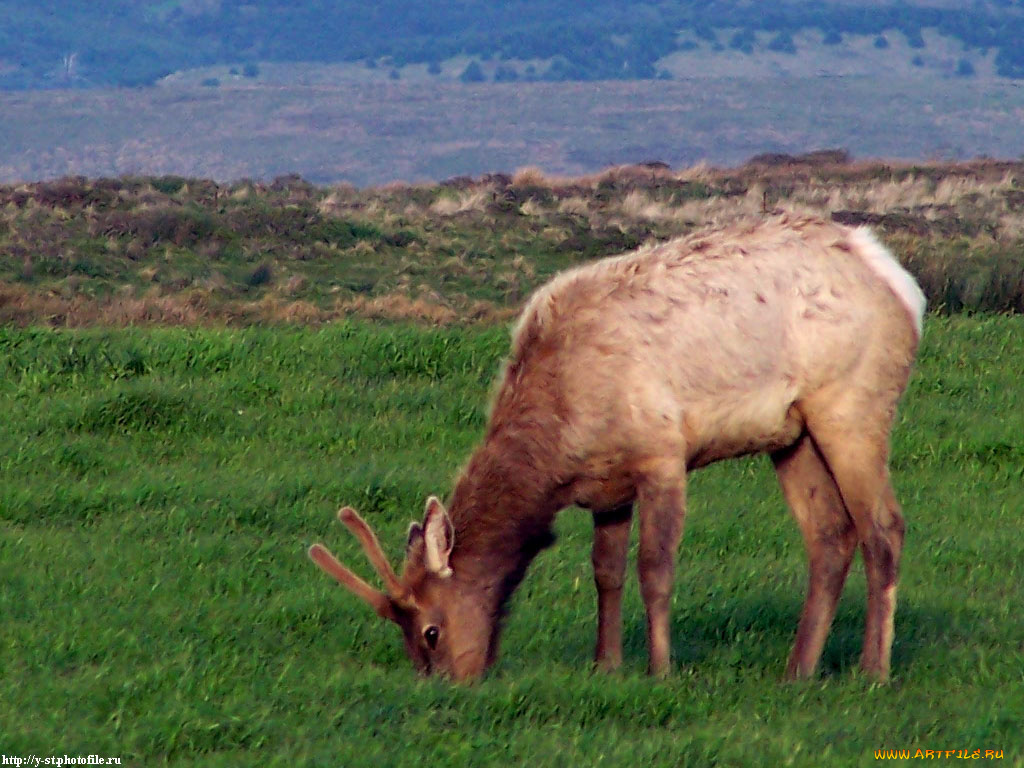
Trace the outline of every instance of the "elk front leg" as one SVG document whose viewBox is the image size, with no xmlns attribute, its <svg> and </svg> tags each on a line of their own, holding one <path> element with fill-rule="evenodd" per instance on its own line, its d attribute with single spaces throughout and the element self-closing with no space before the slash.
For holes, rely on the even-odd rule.
<svg viewBox="0 0 1024 768">
<path fill-rule="evenodd" d="M 592 561 L 598 601 L 598 623 L 595 656 L 595 667 L 604 670 L 618 669 L 622 661 L 621 604 L 632 514 L 632 503 L 619 508 L 594 514 L 594 536 L 592 552 Z"/>
<path fill-rule="evenodd" d="M 658 676 L 666 676 L 670 667 L 670 608 L 676 551 L 682 532 L 685 514 L 685 469 L 665 461 L 655 472 L 648 472 L 638 489 L 637 504 L 640 522 L 638 566 L 640 584 L 647 615 L 647 632 L 649 656 L 649 673 Z"/>
</svg>

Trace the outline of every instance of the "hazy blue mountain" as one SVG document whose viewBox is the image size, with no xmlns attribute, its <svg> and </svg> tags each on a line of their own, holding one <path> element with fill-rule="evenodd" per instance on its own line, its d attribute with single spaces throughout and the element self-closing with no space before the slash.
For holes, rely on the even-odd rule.
<svg viewBox="0 0 1024 768">
<path fill-rule="evenodd" d="M 764 4 L 731 0 L 623 3 L 618 0 L 511 0 L 507 2 L 376 0 L 94 0 L 87 3 L 50 0 L 0 0 L 0 88 L 77 87 L 148 84 L 181 69 L 220 64 L 236 64 L 240 73 L 256 74 L 257 62 L 363 62 L 397 68 L 410 63 L 435 64 L 461 54 L 510 64 L 490 69 L 496 79 L 534 78 L 568 80 L 653 78 L 667 75 L 656 66 L 659 59 L 686 44 L 681 31 L 742 54 L 751 51 L 756 33 L 769 33 L 771 50 L 795 52 L 792 34 L 812 28 L 822 31 L 826 41 L 839 41 L 846 35 L 880 35 L 894 30 L 904 35 L 911 47 L 923 46 L 922 30 L 933 29 L 963 42 L 967 49 L 995 49 L 998 75 L 1024 78 L 1024 0 L 960 3 L 937 0 L 827 4 L 806 2 Z M 545 66 L 529 72 L 520 62 L 543 61 Z"/>
</svg>

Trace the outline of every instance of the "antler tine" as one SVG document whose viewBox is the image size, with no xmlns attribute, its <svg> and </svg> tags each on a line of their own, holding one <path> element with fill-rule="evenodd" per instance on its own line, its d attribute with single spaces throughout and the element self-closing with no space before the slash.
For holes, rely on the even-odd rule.
<svg viewBox="0 0 1024 768">
<path fill-rule="evenodd" d="M 338 518 L 353 534 L 359 541 L 372 565 L 384 581 L 387 591 L 393 598 L 400 599 L 406 595 L 406 590 L 399 580 L 382 550 L 378 540 L 369 525 L 350 507 L 343 507 L 338 513 Z"/>
<path fill-rule="evenodd" d="M 394 611 L 386 595 L 368 584 L 344 566 L 321 544 L 317 543 L 311 546 L 308 551 L 309 556 L 317 566 L 371 606 L 377 614 L 384 618 L 394 619 Z"/>
</svg>

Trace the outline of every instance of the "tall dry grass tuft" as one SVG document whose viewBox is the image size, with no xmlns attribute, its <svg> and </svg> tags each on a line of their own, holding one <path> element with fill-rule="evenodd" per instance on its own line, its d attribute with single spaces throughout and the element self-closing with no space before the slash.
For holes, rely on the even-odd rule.
<svg viewBox="0 0 1024 768">
<path fill-rule="evenodd" d="M 680 181 L 692 182 L 696 181 L 705 182 L 712 180 L 716 173 L 710 164 L 705 161 L 702 161 L 692 166 L 680 170 L 675 173 L 675 178 Z"/>
<path fill-rule="evenodd" d="M 1021 211 L 1012 213 L 1006 213 L 1000 216 L 998 225 L 999 239 L 1004 242 L 1017 243 L 1024 244 L 1024 216 Z M 1024 252 L 1024 246 L 1021 251 Z"/>
<path fill-rule="evenodd" d="M 626 194 L 619 207 L 619 211 L 628 218 L 652 221 L 665 220 L 671 216 L 671 210 L 667 205 L 654 199 L 645 191 L 634 189 Z"/>
<path fill-rule="evenodd" d="M 591 213 L 591 204 L 586 198 L 576 195 L 560 199 L 556 210 L 560 213 L 588 217 Z"/>
<path fill-rule="evenodd" d="M 551 186 L 551 183 L 542 170 L 535 166 L 528 166 L 517 169 L 512 176 L 512 184 L 515 186 L 527 186 L 542 187 Z"/>
<path fill-rule="evenodd" d="M 477 188 L 465 191 L 454 197 L 443 196 L 437 199 L 430 206 L 430 210 L 437 215 L 450 216 L 485 210 L 492 194 L 490 188 Z"/>
<path fill-rule="evenodd" d="M 398 320 L 424 322 L 436 325 L 448 325 L 458 320 L 458 314 L 454 309 L 419 298 L 414 299 L 404 294 L 389 294 L 384 296 L 370 297 L 359 296 L 338 302 L 337 309 L 343 314 L 383 320 Z"/>
<path fill-rule="evenodd" d="M 541 201 L 534 198 L 529 198 L 520 205 L 519 211 L 522 215 L 535 217 L 545 215 L 549 210 Z"/>
<path fill-rule="evenodd" d="M 743 194 L 728 196 L 713 196 L 708 198 L 687 200 L 673 210 L 672 220 L 691 227 L 708 226 L 718 227 L 759 220 L 765 217 L 765 186 L 755 183 Z"/>
<path fill-rule="evenodd" d="M 347 208 L 347 201 L 340 195 L 336 192 L 332 192 L 318 202 L 317 209 L 320 214 L 326 216 L 338 215 L 339 213 Z"/>
</svg>

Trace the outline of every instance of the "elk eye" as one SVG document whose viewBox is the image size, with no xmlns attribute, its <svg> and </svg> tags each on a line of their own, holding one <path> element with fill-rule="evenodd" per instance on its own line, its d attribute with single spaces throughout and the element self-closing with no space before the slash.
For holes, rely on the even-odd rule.
<svg viewBox="0 0 1024 768">
<path fill-rule="evenodd" d="M 436 649 L 437 644 L 440 632 L 438 626 L 428 626 L 424 631 L 424 637 L 428 647 L 432 650 Z"/>
</svg>

